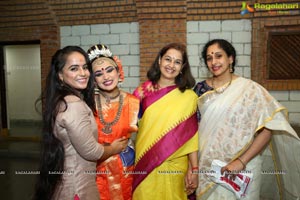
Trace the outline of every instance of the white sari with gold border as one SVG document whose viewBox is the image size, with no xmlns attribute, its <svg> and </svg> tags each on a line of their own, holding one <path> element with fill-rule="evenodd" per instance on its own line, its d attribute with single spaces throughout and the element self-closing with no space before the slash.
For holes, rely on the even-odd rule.
<svg viewBox="0 0 300 200">
<path fill-rule="evenodd" d="M 267 158 L 271 156 L 264 157 L 261 153 L 249 162 L 246 169 L 253 171 L 254 177 L 247 194 L 247 199 L 259 199 L 260 196 L 264 196 L 263 191 L 260 191 L 261 185 L 261 180 L 267 180 L 277 188 L 277 199 L 297 199 L 300 195 L 298 188 L 300 181 L 300 140 L 296 133 L 291 127 L 286 118 L 287 110 L 280 104 L 260 85 L 248 79 L 240 77 L 233 81 L 231 85 L 221 93 L 217 93 L 214 91 L 208 91 L 198 98 L 198 107 L 201 114 L 201 120 L 199 128 L 199 148 L 200 154 L 199 165 L 200 169 L 199 180 L 199 186 L 197 190 L 197 199 L 235 199 L 234 194 L 209 180 L 205 172 L 209 170 L 213 159 L 218 159 L 227 162 L 234 160 L 244 152 L 252 142 L 257 131 L 264 127 L 272 130 L 272 140 L 269 145 L 270 151 L 264 151 L 264 153 L 271 152 L 273 162 L 267 166 L 265 163 Z M 272 193 L 272 199 L 276 194 Z"/>
</svg>

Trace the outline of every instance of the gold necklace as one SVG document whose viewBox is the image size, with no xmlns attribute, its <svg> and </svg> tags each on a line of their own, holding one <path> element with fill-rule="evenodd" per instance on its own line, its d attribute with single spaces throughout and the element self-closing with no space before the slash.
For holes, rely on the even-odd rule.
<svg viewBox="0 0 300 200">
<path fill-rule="evenodd" d="M 101 91 L 99 89 L 99 93 L 106 99 L 106 103 L 109 104 L 110 104 L 110 101 L 114 99 L 115 99 L 120 96 L 120 89 L 117 94 L 117 95 L 111 97 L 105 94 Z"/>
<path fill-rule="evenodd" d="M 217 89 L 214 85 L 214 76 L 212 79 L 212 86 L 215 92 L 219 94 L 223 93 L 231 84 L 232 82 L 232 75 L 231 73 L 231 78 L 228 84 L 225 85 L 227 86 L 223 86 Z"/>
<path fill-rule="evenodd" d="M 108 134 L 110 134 L 112 132 L 112 128 L 111 127 L 117 123 L 120 118 L 121 113 L 123 105 L 123 95 L 120 95 L 119 93 L 120 98 L 119 100 L 119 104 L 116 116 L 113 121 L 109 122 L 106 122 L 104 119 L 102 111 L 102 108 L 100 95 L 97 95 L 98 105 L 98 114 L 100 121 L 104 126 L 102 129 L 103 133 Z"/>
</svg>

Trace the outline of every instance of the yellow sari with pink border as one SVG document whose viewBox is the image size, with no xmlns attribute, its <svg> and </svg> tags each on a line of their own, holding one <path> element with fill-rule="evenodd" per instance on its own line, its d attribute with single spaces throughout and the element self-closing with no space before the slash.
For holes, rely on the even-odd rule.
<svg viewBox="0 0 300 200">
<path fill-rule="evenodd" d="M 188 166 L 188 154 L 198 150 L 198 133 L 197 135 L 198 124 L 196 115 L 197 105 L 197 96 L 192 90 L 188 89 L 182 92 L 174 86 L 170 86 L 159 90 L 154 89 L 152 83 L 148 80 L 133 93 L 141 99 L 142 115 L 139 124 L 139 129 L 136 141 L 136 154 L 135 171 L 133 185 L 133 200 L 154 199 L 165 199 L 180 200 L 187 199 L 187 195 L 185 191 L 184 179 Z"/>
<path fill-rule="evenodd" d="M 245 152 L 253 140 L 257 131 L 264 127 L 272 130 L 272 138 L 269 147 L 263 153 L 258 155 L 247 164 L 246 170 L 253 172 L 253 179 L 250 185 L 245 199 L 296 199 L 300 197 L 299 184 L 300 186 L 300 139 L 287 121 L 287 110 L 271 96 L 263 87 L 251 80 L 239 77 L 222 93 L 217 93 L 214 91 L 208 91 L 198 98 L 198 107 L 201 114 L 201 119 L 199 127 L 199 148 L 200 154 L 199 165 L 200 169 L 199 180 L 199 186 L 197 190 L 197 199 L 236 199 L 233 193 L 226 189 L 212 182 L 206 172 L 210 170 L 211 164 L 214 159 L 218 159 L 227 163 L 235 159 Z M 272 192 L 268 194 L 264 191 Z"/>
</svg>

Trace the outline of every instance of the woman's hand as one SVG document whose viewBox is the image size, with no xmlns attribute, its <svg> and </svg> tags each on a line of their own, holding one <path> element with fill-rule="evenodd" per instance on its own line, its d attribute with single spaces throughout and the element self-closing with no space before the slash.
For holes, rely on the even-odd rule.
<svg viewBox="0 0 300 200">
<path fill-rule="evenodd" d="M 197 189 L 198 185 L 198 172 L 199 174 L 198 170 L 195 170 L 189 169 L 185 177 L 185 183 L 187 195 L 190 195 L 191 194 Z"/>
<path fill-rule="evenodd" d="M 185 184 L 187 195 L 191 194 L 195 191 L 198 186 L 198 169 L 199 171 L 198 162 L 198 151 L 195 151 L 188 154 L 189 161 L 188 165 L 188 169 L 187 173 L 185 177 Z"/>
<path fill-rule="evenodd" d="M 112 151 L 113 154 L 117 154 L 126 149 L 128 143 L 128 139 L 124 137 L 120 138 L 119 138 L 115 140 L 111 143 Z"/>
<path fill-rule="evenodd" d="M 265 128 L 263 128 L 257 132 L 252 144 L 249 147 L 240 157 L 221 168 L 221 174 L 225 173 L 225 177 L 230 178 L 228 179 L 234 180 L 236 176 L 237 173 L 246 168 L 247 163 L 251 161 L 252 157 L 253 158 L 263 151 L 271 139 L 272 134 L 270 129 Z"/>
<path fill-rule="evenodd" d="M 242 169 L 243 171 L 245 167 L 244 165 L 240 160 L 236 159 L 225 166 L 221 168 L 221 174 L 224 174 L 225 172 L 225 177 L 231 179 L 231 180 L 235 180 L 236 175 L 242 171 Z"/>
<path fill-rule="evenodd" d="M 109 145 L 104 145 L 104 151 L 100 159 L 99 159 L 101 162 L 105 160 L 111 156 L 117 154 L 126 149 L 128 141 L 129 140 L 125 137 L 123 137 L 115 140 Z"/>
</svg>

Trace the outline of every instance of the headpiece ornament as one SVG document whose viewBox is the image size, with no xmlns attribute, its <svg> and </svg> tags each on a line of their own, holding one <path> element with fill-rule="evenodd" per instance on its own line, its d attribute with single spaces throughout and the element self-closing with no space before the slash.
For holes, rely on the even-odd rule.
<svg viewBox="0 0 300 200">
<path fill-rule="evenodd" d="M 120 76 L 119 78 L 119 82 L 123 82 L 124 80 L 124 73 L 121 61 L 117 56 L 113 56 L 112 52 L 110 50 L 106 45 L 102 44 L 97 44 L 99 45 L 95 45 L 88 49 L 87 54 L 88 52 L 89 59 L 91 62 L 92 64 L 97 58 L 106 57 L 112 59 L 117 65 Z"/>
</svg>

